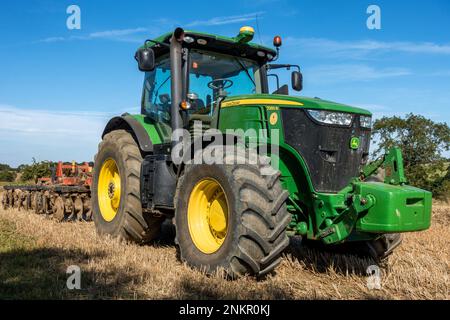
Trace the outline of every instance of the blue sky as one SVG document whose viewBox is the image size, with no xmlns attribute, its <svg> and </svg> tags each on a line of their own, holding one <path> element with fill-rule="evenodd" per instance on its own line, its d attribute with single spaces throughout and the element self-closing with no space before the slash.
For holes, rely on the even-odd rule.
<svg viewBox="0 0 450 320">
<path fill-rule="evenodd" d="M 361 0 L 327 1 L 249 0 L 216 2 L 212 1 L 108 1 L 101 0 L 79 1 L 50 0 L 18 1 L 6 0 L 0 2 L 0 163 L 18 164 L 31 162 L 32 156 L 39 160 L 92 160 L 96 151 L 102 129 L 110 117 L 125 112 L 138 113 L 139 109 L 143 76 L 137 69 L 133 56 L 136 49 L 145 39 L 155 37 L 178 26 L 201 31 L 234 36 L 242 25 L 258 26 L 255 41 L 270 45 L 274 35 L 281 35 L 284 41 L 279 62 L 300 64 L 305 79 L 303 95 L 323 98 L 366 108 L 372 111 L 376 117 L 417 113 L 437 121 L 450 123 L 450 1 L 365 1 Z M 381 9 L 381 30 L 370 30 L 366 27 L 367 7 L 376 3 Z M 81 8 L 81 30 L 67 30 L 67 6 L 75 4 Z"/>
</svg>

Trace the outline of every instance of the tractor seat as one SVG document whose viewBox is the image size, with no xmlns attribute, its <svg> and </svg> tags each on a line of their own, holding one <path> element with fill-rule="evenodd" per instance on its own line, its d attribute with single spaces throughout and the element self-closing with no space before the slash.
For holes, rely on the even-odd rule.
<svg viewBox="0 0 450 320">
<path fill-rule="evenodd" d="M 190 108 L 191 113 L 196 113 L 200 111 L 205 108 L 205 104 L 202 99 L 196 99 L 191 102 L 191 110 Z"/>
</svg>

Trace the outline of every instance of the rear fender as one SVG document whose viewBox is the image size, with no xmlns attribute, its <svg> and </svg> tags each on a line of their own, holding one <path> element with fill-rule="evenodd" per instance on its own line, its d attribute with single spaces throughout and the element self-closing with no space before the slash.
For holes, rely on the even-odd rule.
<svg viewBox="0 0 450 320">
<path fill-rule="evenodd" d="M 190 144 L 183 150 L 182 160 L 178 167 L 178 175 L 179 177 L 184 170 L 185 164 L 189 162 L 194 159 L 195 154 L 197 146 L 201 146 L 201 150 L 203 150 L 209 146 L 217 146 L 221 145 L 230 144 L 230 143 L 234 145 L 238 143 L 239 137 L 235 135 L 229 134 L 225 134 L 219 131 L 209 134 L 205 134 L 192 140 Z"/>
<path fill-rule="evenodd" d="M 146 153 L 153 152 L 154 148 L 153 144 L 147 132 L 143 126 L 133 117 L 126 113 L 121 116 L 112 118 L 108 123 L 103 131 L 102 138 L 108 133 L 115 130 L 123 129 L 129 131 L 138 144 L 141 151 Z"/>
</svg>

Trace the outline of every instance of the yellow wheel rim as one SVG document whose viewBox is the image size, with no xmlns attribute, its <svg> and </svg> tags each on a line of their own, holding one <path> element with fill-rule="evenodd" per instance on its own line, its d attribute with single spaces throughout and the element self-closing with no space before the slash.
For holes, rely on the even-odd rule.
<svg viewBox="0 0 450 320">
<path fill-rule="evenodd" d="M 222 186 L 215 180 L 211 178 L 206 178 L 197 183 L 193 189 L 190 196 L 188 206 L 188 223 L 190 235 L 196 247 L 202 252 L 206 254 L 211 254 L 219 250 L 226 237 L 228 228 L 228 202 Z"/>
<path fill-rule="evenodd" d="M 117 213 L 120 203 L 121 189 L 121 185 L 120 176 L 117 164 L 113 159 L 109 158 L 103 164 L 100 171 L 98 183 L 98 202 L 100 211 L 102 216 L 104 220 L 108 222 L 112 221 L 115 217 Z"/>
</svg>

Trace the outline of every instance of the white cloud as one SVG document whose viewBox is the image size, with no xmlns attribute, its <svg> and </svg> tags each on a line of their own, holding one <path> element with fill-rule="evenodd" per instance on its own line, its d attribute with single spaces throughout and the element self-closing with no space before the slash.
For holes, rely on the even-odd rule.
<svg viewBox="0 0 450 320">
<path fill-rule="evenodd" d="M 257 12 L 239 15 L 216 17 L 206 20 L 197 20 L 190 23 L 186 24 L 187 27 L 198 26 L 213 26 L 229 24 L 245 22 L 255 20 L 256 16 L 259 18 L 265 13 L 261 11 Z"/>
<path fill-rule="evenodd" d="M 49 37 L 47 38 L 36 41 L 36 43 L 48 43 L 64 41 L 67 39 L 63 37 Z"/>
<path fill-rule="evenodd" d="M 388 112 L 392 110 L 391 108 L 385 105 L 376 104 L 358 103 L 348 103 L 351 105 L 357 106 L 361 108 L 369 110 L 373 112 Z"/>
<path fill-rule="evenodd" d="M 30 163 L 32 156 L 39 161 L 45 160 L 82 161 L 92 161 L 103 130 L 108 120 L 121 112 L 66 112 L 54 110 L 19 108 L 0 104 L 0 163 L 8 163 L 14 166 L 24 163 Z"/>
<path fill-rule="evenodd" d="M 51 110 L 37 109 L 24 109 L 6 105 L 0 105 L 0 132 L 3 136 L 15 134 L 31 135 L 34 139 L 39 136 L 43 136 L 59 134 L 76 135 L 80 137 L 88 136 L 99 132 L 104 125 L 110 114 L 97 112 L 64 112 Z"/>
<path fill-rule="evenodd" d="M 431 42 L 408 42 L 404 41 L 386 42 L 369 40 L 349 41 L 338 41 L 321 38 L 303 38 L 287 37 L 285 42 L 287 46 L 297 48 L 299 53 L 307 52 L 309 51 L 330 54 L 355 57 L 378 53 L 401 52 L 408 53 L 433 54 L 450 55 L 450 44 L 439 44 Z"/>
<path fill-rule="evenodd" d="M 76 40 L 84 40 L 105 39 L 117 41 L 134 42 L 138 43 L 144 41 L 143 37 L 137 38 L 132 36 L 136 35 L 150 32 L 149 29 L 140 27 L 139 28 L 121 29 L 117 29 L 94 32 L 85 35 L 81 35 L 65 37 L 50 37 L 35 41 L 34 43 L 48 43 L 65 41 Z"/>
<path fill-rule="evenodd" d="M 428 74 L 427 75 L 427 76 L 438 77 L 449 77 L 450 75 L 450 70 L 438 70 L 440 71 L 435 71 Z"/>
<path fill-rule="evenodd" d="M 91 38 L 114 38 L 121 37 L 133 34 L 141 33 L 146 32 L 149 30 L 145 28 L 135 28 L 133 29 L 122 29 L 110 30 L 98 32 L 90 33 L 88 37 Z"/>
<path fill-rule="evenodd" d="M 331 83 L 347 81 L 368 81 L 386 78 L 396 77 L 410 75 L 411 73 L 408 69 L 400 68 L 375 68 L 367 65 L 353 64 L 343 64 L 341 65 L 324 65 L 316 67 L 306 68 L 304 70 L 305 78 L 312 83 L 322 84 L 325 83 Z"/>
</svg>

